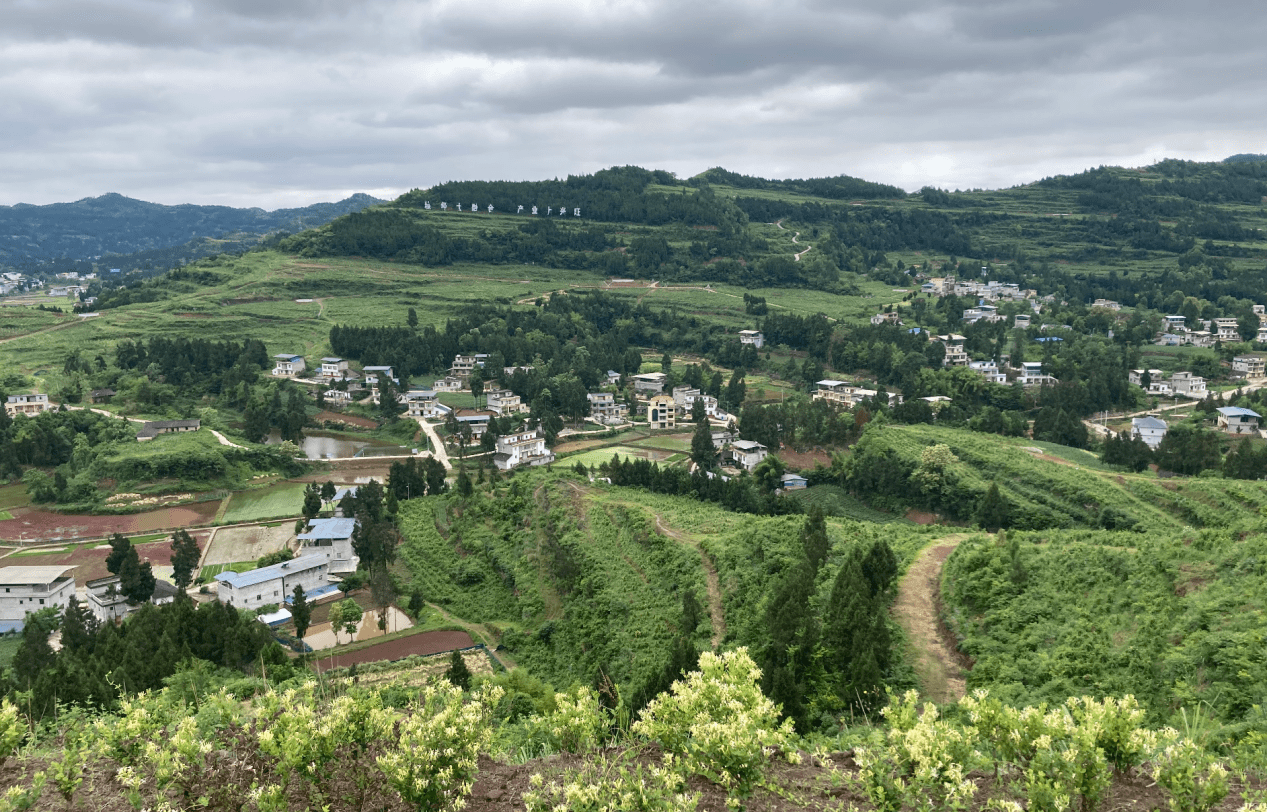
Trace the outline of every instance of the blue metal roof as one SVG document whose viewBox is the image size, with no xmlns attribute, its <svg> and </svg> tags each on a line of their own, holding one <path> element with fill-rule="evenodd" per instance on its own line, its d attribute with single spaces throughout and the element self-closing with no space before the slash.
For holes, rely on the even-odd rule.
<svg viewBox="0 0 1267 812">
<path fill-rule="evenodd" d="M 350 538 L 356 526 L 356 518 L 329 518 L 327 519 L 317 519 L 310 522 L 311 526 L 311 531 L 296 537 L 300 540 L 343 539 Z M 339 499 L 338 494 L 335 501 Z"/>
<path fill-rule="evenodd" d="M 307 555 L 292 560 L 242 573 L 224 572 L 215 576 L 215 580 L 228 585 L 232 588 L 237 589 L 256 585 L 319 566 L 327 566 L 327 561 L 325 555 Z"/>
<path fill-rule="evenodd" d="M 1246 416 L 1261 419 L 1262 416 L 1252 410 L 1240 407 L 1221 407 L 1216 410 L 1226 417 Z"/>
</svg>

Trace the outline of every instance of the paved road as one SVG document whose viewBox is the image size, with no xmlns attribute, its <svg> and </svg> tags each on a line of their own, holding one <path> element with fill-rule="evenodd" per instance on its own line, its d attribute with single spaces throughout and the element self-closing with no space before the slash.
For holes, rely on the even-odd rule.
<svg viewBox="0 0 1267 812">
<path fill-rule="evenodd" d="M 444 446 L 433 425 L 427 422 L 422 417 L 417 417 L 416 419 L 423 431 L 428 437 L 432 444 L 432 455 L 442 463 L 447 470 L 451 470 L 452 466 Z"/>
</svg>

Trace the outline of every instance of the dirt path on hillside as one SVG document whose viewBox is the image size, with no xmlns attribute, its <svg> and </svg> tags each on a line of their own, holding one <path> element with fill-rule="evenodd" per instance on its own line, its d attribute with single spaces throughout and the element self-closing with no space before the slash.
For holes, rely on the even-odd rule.
<svg viewBox="0 0 1267 812">
<path fill-rule="evenodd" d="M 924 548 L 910 567 L 900 583 L 898 595 L 890 611 L 907 633 L 913 662 L 924 696 L 939 704 L 957 701 L 965 692 L 965 676 L 948 631 L 941 622 L 938 610 L 940 605 L 940 577 L 944 561 L 968 534 L 954 534 L 935 540 Z"/>
<path fill-rule="evenodd" d="M 688 544 L 698 552 L 705 572 L 708 596 L 708 605 L 712 628 L 711 644 L 714 650 L 718 649 L 726 634 L 726 627 L 724 618 L 719 579 L 714 563 L 697 541 L 665 525 L 659 513 L 654 513 L 657 530 L 663 534 Z"/>
<path fill-rule="evenodd" d="M 65 321 L 56 324 L 30 332 L 2 339 L 0 339 L 0 344 L 2 344 L 36 336 L 85 322 L 81 319 Z"/>
</svg>

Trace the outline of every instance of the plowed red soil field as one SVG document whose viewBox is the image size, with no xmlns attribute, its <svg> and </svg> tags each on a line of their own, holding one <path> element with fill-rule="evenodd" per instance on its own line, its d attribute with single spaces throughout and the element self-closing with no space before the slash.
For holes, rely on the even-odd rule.
<svg viewBox="0 0 1267 812">
<path fill-rule="evenodd" d="M 472 646 L 473 642 L 468 633 L 464 631 L 432 631 L 403 637 L 345 654 L 335 656 L 333 666 L 330 657 L 321 657 L 319 653 L 313 655 L 313 665 L 320 671 L 335 667 L 345 667 L 349 665 L 400 659 L 412 654 L 425 655 L 434 654 Z"/>
<path fill-rule="evenodd" d="M 14 519 L 0 521 L 0 539 L 7 540 L 37 539 L 73 541 L 79 539 L 102 537 L 118 532 L 126 535 L 167 530 L 209 523 L 214 519 L 219 501 L 208 501 L 126 515 L 87 515 L 63 514 L 23 507 L 9 509 Z"/>
</svg>

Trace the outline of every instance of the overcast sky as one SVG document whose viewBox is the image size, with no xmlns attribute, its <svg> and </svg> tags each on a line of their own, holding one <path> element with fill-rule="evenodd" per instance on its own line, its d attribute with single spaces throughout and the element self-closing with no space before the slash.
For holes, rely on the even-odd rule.
<svg viewBox="0 0 1267 812">
<path fill-rule="evenodd" d="M 412 0 L 408 2 L 332 0 L 0 0 L 0 204 L 67 201 L 112 192 L 162 203 L 208 203 L 275 208 L 338 199 L 358 190 L 385 197 L 455 179 L 541 179 L 629 163 L 691 175 L 713 166 L 777 179 L 846 174 L 905 187 L 998 188 L 1103 164 L 1142 165 L 1167 157 L 1214 161 L 1238 152 L 1267 152 L 1267 16 L 1260 2 L 1228 0 L 1210 6 L 1169 0 L 962 0 L 772 0 L 669 2 L 665 0 Z"/>
</svg>

